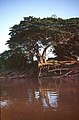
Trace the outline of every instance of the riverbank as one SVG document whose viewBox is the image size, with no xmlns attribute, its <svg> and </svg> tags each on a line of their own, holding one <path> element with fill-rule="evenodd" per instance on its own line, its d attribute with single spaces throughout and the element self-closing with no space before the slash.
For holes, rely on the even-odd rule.
<svg viewBox="0 0 79 120">
<path fill-rule="evenodd" d="M 37 66 L 30 66 L 32 67 L 27 67 L 24 69 L 17 69 L 3 70 L 0 72 L 0 79 L 11 78 L 11 79 L 16 78 L 29 78 L 30 76 L 30 78 L 34 77 L 38 78 L 39 76 L 38 75 L 39 71 Z M 44 71 L 42 72 L 42 76 L 39 77 L 51 77 L 49 78 L 54 77 L 52 78 L 56 77 L 55 78 L 61 77 L 72 76 L 79 76 L 79 62 L 77 63 L 72 65 L 64 66 L 63 68 L 59 68 L 58 70 L 58 68 L 46 71 Z M 61 71 L 61 75 L 60 73 Z"/>
<path fill-rule="evenodd" d="M 37 68 L 31 67 L 33 68 L 28 69 L 30 68 L 24 69 L 19 69 L 5 70 L 0 72 L 0 79 L 9 78 L 23 78 L 34 77 L 38 77 L 38 68 Z"/>
</svg>

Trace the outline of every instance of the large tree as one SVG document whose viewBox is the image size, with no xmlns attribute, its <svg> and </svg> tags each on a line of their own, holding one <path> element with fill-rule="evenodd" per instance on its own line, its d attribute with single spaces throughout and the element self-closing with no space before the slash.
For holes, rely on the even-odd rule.
<svg viewBox="0 0 79 120">
<path fill-rule="evenodd" d="M 21 55 L 25 58 L 27 58 L 27 61 L 33 62 L 33 58 L 36 57 L 38 62 L 41 63 L 41 62 L 45 62 L 46 58 L 46 51 L 48 47 L 52 46 L 52 52 L 54 47 L 54 54 L 56 54 L 59 60 L 64 58 L 64 56 L 77 55 L 79 56 L 79 35 L 79 18 L 66 19 L 66 20 L 59 18 L 47 17 L 49 18 L 36 18 L 31 16 L 27 17 L 24 17 L 24 20 L 19 23 L 18 25 L 14 25 L 10 30 L 10 31 L 9 35 L 11 36 L 7 43 L 9 47 L 12 52 L 12 55 L 18 53 L 16 54 Z M 41 55 L 40 50 L 44 50 L 43 51 Z"/>
</svg>

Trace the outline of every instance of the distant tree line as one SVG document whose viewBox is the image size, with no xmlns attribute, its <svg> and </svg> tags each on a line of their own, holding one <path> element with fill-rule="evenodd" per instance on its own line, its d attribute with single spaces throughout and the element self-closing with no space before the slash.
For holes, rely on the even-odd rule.
<svg viewBox="0 0 79 120">
<path fill-rule="evenodd" d="M 4 52 L 1 54 L 0 55 L 0 68 L 3 69 L 23 68 L 27 68 L 28 65 L 35 65 L 46 61 L 46 51 L 51 45 L 51 50 L 54 55 L 56 55 L 56 59 L 59 60 L 64 60 L 68 57 L 72 57 L 75 59 L 77 58 L 74 56 L 79 56 L 79 18 L 75 18 L 65 19 L 55 17 L 39 18 L 38 18 L 31 16 L 27 17 L 24 17 L 24 20 L 20 21 L 20 23 L 19 24 L 15 24 L 14 26 L 10 28 L 10 33 L 9 31 L 10 39 L 6 41 L 7 46 L 8 44 L 9 50 Z M 42 54 L 41 55 L 40 51 L 43 50 Z M 33 59 L 36 58 L 36 60 Z"/>
</svg>

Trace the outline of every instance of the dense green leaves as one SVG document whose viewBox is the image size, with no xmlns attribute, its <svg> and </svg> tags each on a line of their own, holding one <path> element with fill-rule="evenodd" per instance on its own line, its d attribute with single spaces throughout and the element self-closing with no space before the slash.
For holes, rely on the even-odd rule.
<svg viewBox="0 0 79 120">
<path fill-rule="evenodd" d="M 58 56 L 56 57 L 59 59 L 64 59 L 64 56 L 69 56 L 78 55 L 79 57 L 79 18 L 64 19 L 55 17 L 41 18 L 37 18 L 30 16 L 28 17 L 24 17 L 24 20 L 20 21 L 20 23 L 16 25 L 16 23 L 12 28 L 11 26 L 9 35 L 11 36 L 7 43 L 10 49 L 10 55 L 9 56 L 9 52 L 7 56 L 8 56 L 7 60 L 10 61 L 10 65 L 12 61 L 12 64 L 15 63 L 16 67 L 24 65 L 23 66 L 28 63 L 33 63 L 35 57 L 36 57 L 38 62 L 44 62 L 44 60 L 46 57 L 45 55 L 47 48 L 51 46 L 52 45 L 54 49 L 54 54 Z M 43 51 L 43 53 L 41 55 L 40 52 L 42 49 Z M 3 55 L 4 57 L 4 54 L 2 54 L 1 57 L 1 59 Z M 53 52 L 53 49 L 52 50 Z"/>
</svg>

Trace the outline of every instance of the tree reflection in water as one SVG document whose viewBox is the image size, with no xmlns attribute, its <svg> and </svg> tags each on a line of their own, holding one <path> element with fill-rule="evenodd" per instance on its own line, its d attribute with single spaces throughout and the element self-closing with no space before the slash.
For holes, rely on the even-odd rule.
<svg viewBox="0 0 79 120">
<path fill-rule="evenodd" d="M 10 80 L 10 79 L 2 81 L 4 80 L 2 80 L 0 81 L 1 87 L 1 99 L 0 97 L 1 105 L 1 120 L 22 120 L 50 120 L 54 119 L 69 120 L 78 120 L 79 118 L 78 112 L 79 110 L 79 77 L 71 77 L 73 78 L 68 78 L 54 79 L 50 78 L 42 79 L 36 80 L 38 79 L 14 79 Z"/>
<path fill-rule="evenodd" d="M 56 111 L 58 106 L 59 90 L 57 89 L 56 88 L 56 80 L 55 82 L 54 84 L 53 82 L 54 86 L 52 86 L 51 82 L 46 80 L 45 82 L 48 84 L 43 83 L 42 84 L 43 80 L 39 80 L 40 85 L 39 90 L 41 94 L 42 98 L 43 106 L 44 110 L 48 108 L 51 108 L 52 107 L 54 111 Z"/>
</svg>

